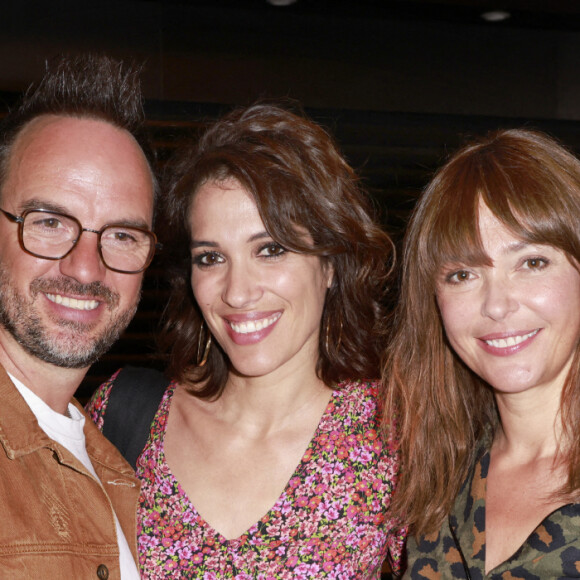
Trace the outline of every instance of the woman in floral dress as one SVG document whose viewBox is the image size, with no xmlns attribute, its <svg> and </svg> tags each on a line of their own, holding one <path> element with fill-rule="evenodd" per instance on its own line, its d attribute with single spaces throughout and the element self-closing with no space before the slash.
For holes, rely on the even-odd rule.
<svg viewBox="0 0 580 580">
<path fill-rule="evenodd" d="M 137 474 L 143 483 L 137 518 L 141 570 L 144 578 L 263 579 L 304 578 L 378 579 L 385 557 L 398 570 L 403 532 L 388 511 L 398 469 L 393 442 L 378 437 L 377 386 L 385 318 L 382 304 L 391 249 L 390 239 L 374 221 L 355 175 L 325 131 L 306 118 L 279 107 L 262 104 L 234 111 L 208 128 L 196 145 L 184 153 L 176 169 L 166 208 L 172 248 L 171 293 L 162 340 L 170 349 L 169 376 L 174 378 L 165 393 L 151 427 L 149 439 L 137 462 Z M 88 407 L 93 419 L 102 429 L 113 380 L 101 386 Z"/>
</svg>

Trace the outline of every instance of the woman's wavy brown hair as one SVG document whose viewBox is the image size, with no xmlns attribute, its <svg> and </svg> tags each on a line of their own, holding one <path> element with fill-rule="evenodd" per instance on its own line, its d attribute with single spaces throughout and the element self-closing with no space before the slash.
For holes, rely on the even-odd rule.
<svg viewBox="0 0 580 580">
<path fill-rule="evenodd" d="M 486 383 L 466 367 L 447 342 L 436 300 L 436 277 L 445 263 L 492 264 L 482 246 L 478 224 L 479 205 L 482 200 L 491 211 L 513 234 L 526 241 L 553 246 L 563 251 L 575 266 L 580 262 L 580 162 L 568 151 L 547 135 L 528 130 L 504 130 L 492 134 L 459 150 L 436 174 L 419 201 L 409 225 L 405 240 L 401 271 L 401 294 L 394 321 L 394 330 L 383 374 L 386 419 L 396 413 L 402 463 L 398 490 L 391 508 L 410 526 L 411 533 L 422 535 L 436 531 L 449 513 L 471 463 L 477 441 L 488 427 L 495 429 L 499 419 L 492 391 Z M 580 440 L 580 356 L 577 350 L 561 399 L 561 415 L 566 442 Z M 577 496 L 580 485 L 580 446 L 562 444 L 560 452 L 569 469 L 567 483 L 557 494 L 563 497 Z M 385 420 L 385 430 L 391 435 L 391 423 Z"/>
<path fill-rule="evenodd" d="M 327 293 L 321 324 L 317 373 L 328 387 L 346 379 L 379 377 L 380 359 L 386 327 L 383 299 L 386 290 L 392 246 L 390 238 L 375 221 L 368 201 L 353 170 L 341 155 L 332 139 L 321 127 L 302 115 L 272 104 L 257 104 L 246 108 L 236 109 L 208 127 L 196 144 L 183 152 L 175 166 L 165 209 L 165 217 L 170 233 L 171 267 L 170 271 L 171 295 L 165 312 L 161 343 L 170 353 L 168 374 L 190 385 L 193 393 L 202 398 L 218 398 L 223 391 L 229 372 L 229 362 L 218 344 L 213 343 L 206 366 L 195 367 L 202 317 L 193 295 L 190 282 L 191 267 L 189 219 L 191 202 L 201 184 L 235 179 L 252 195 L 266 229 L 273 239 L 289 250 L 318 256 L 334 268 L 333 282 Z M 304 239 L 303 229 L 311 235 L 312 243 Z"/>
</svg>

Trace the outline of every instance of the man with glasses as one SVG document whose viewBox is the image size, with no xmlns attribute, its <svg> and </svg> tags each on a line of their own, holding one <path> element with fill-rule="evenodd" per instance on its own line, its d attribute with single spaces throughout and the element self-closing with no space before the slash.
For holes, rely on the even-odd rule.
<svg viewBox="0 0 580 580">
<path fill-rule="evenodd" d="M 142 277 L 156 250 L 156 236 L 151 232 L 156 182 L 143 148 L 143 114 L 137 72 L 124 70 L 121 64 L 103 57 L 82 57 L 60 61 L 6 118 L 0 144 L 0 446 L 0 578 L 52 579 L 61 578 L 137 579 L 135 529 L 135 513 L 139 488 L 131 470 L 112 445 L 104 439 L 72 398 L 90 365 L 109 348 L 133 317 L 139 300 Z"/>
</svg>

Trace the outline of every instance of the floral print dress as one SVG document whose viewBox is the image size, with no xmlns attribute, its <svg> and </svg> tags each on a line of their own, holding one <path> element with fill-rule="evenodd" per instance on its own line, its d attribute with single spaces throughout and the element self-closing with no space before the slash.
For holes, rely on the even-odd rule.
<svg viewBox="0 0 580 580">
<path fill-rule="evenodd" d="M 164 455 L 165 426 L 176 383 L 169 384 L 152 425 L 149 439 L 137 462 L 137 475 L 142 483 L 138 514 L 138 544 L 142 577 L 152 579 L 263 579 L 379 579 L 382 562 L 388 556 L 394 571 L 398 570 L 405 532 L 389 517 L 388 509 L 395 482 L 398 462 L 394 449 L 382 442 L 378 432 L 376 384 L 367 382 L 347 382 L 335 390 L 314 435 L 299 464 L 276 503 L 263 517 L 238 538 L 229 541 L 203 520 L 171 472 Z M 95 423 L 102 429 L 108 398 L 112 385 L 112 380 L 100 386 L 86 409 Z"/>
</svg>

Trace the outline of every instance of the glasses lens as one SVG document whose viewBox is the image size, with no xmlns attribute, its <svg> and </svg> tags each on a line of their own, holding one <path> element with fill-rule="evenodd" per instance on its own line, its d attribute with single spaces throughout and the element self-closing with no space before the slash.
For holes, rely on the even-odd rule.
<svg viewBox="0 0 580 580">
<path fill-rule="evenodd" d="M 106 228 L 102 231 L 100 240 L 103 259 L 106 265 L 110 268 L 126 272 L 136 272 L 141 270 L 148 265 L 152 255 L 155 241 L 151 233 L 147 231 L 129 227 L 112 225 Z"/>
<path fill-rule="evenodd" d="M 71 249 L 79 235 L 80 231 L 79 224 L 73 219 L 62 214 L 40 211 L 30 211 L 24 218 L 22 226 L 22 242 L 26 250 L 39 256 L 53 259 L 62 257 Z"/>
</svg>

